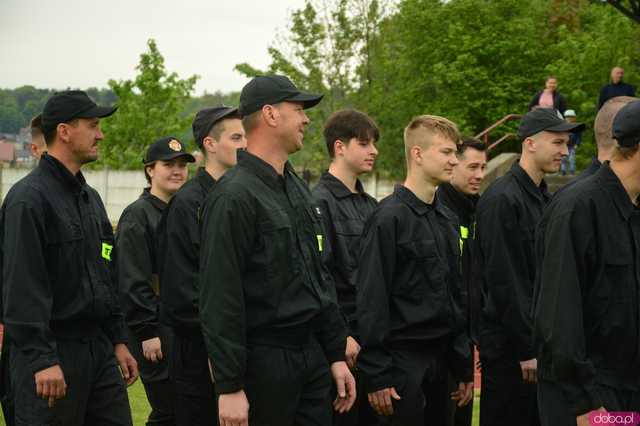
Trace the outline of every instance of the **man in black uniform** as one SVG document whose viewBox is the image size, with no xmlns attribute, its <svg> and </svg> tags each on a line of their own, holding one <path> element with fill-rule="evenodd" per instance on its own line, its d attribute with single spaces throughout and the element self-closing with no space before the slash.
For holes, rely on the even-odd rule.
<svg viewBox="0 0 640 426">
<path fill-rule="evenodd" d="M 518 133 L 523 142 L 521 159 L 505 175 L 494 182 L 481 197 L 477 210 L 477 237 L 482 263 L 481 274 L 483 297 L 483 306 L 480 318 L 479 342 L 482 367 L 482 381 L 480 426 L 517 425 L 539 425 L 535 388 L 537 364 L 533 348 L 531 312 L 535 274 L 534 243 L 535 229 L 550 197 L 543 179 L 545 174 L 558 171 L 563 157 L 568 154 L 569 131 L 582 131 L 583 124 L 565 122 L 555 110 L 542 108 L 527 113 L 522 119 Z"/>
<path fill-rule="evenodd" d="M 458 162 L 454 169 L 451 182 L 446 182 L 438 187 L 436 197 L 456 215 L 458 219 L 460 238 L 462 277 L 462 304 L 467 332 L 473 344 L 478 345 L 477 337 L 478 323 L 481 305 L 481 295 L 478 277 L 478 257 L 475 238 L 475 212 L 487 163 L 486 145 L 480 141 L 472 138 L 466 138 L 458 146 L 457 156 Z M 473 404 L 461 406 L 454 401 L 450 400 L 447 420 L 449 425 L 463 426 L 470 426 L 472 421 Z M 450 374 L 449 381 L 449 388 L 453 393 L 458 385 Z M 425 425 L 429 425 L 429 419 L 425 419 Z"/>
<path fill-rule="evenodd" d="M 368 220 L 363 235 L 357 281 L 357 309 L 358 329 L 362 345 L 357 365 L 364 374 L 370 404 L 379 415 L 387 416 L 385 423 L 396 426 L 425 425 L 425 406 L 432 425 L 445 425 L 445 409 L 449 396 L 445 387 L 447 371 L 451 370 L 460 386 L 453 397 L 464 405 L 471 401 L 473 384 L 470 342 L 465 331 L 461 307 L 459 259 L 460 249 L 456 217 L 435 196 L 437 186 L 450 180 L 453 168 L 457 164 L 456 145 L 460 138 L 456 125 L 443 117 L 423 115 L 414 118 L 405 130 L 404 138 L 408 172 L 404 184 L 396 186 L 394 193 L 382 201 Z"/>
<path fill-rule="evenodd" d="M 157 253 L 157 227 L 164 209 L 172 196 L 186 182 L 188 174 L 187 163 L 195 161 L 194 157 L 185 150 L 183 145 L 176 137 L 166 137 L 156 141 L 149 147 L 143 160 L 145 176 L 150 186 L 144 190 L 141 196 L 124 210 L 120 218 L 116 233 L 116 246 L 118 253 L 118 271 L 121 301 L 129 331 L 128 347 L 138 363 L 140 374 L 151 409 L 146 425 L 165 425 L 170 426 L 175 424 L 173 385 L 169 378 L 167 355 L 171 353 L 172 335 L 168 327 L 159 321 L 159 289 Z"/>
<path fill-rule="evenodd" d="M 83 91 L 66 91 L 54 95 L 45 104 L 42 120 L 48 151 L 41 159 L 36 169 L 12 187 L 2 207 L 3 299 L 5 334 L 14 404 L 16 425 L 54 424 L 71 425 L 132 425 L 125 383 L 131 383 L 137 378 L 137 364 L 126 348 L 126 327 L 119 303 L 112 264 L 115 260 L 112 227 L 98 193 L 87 184 L 80 170 L 82 165 L 97 160 L 97 143 L 103 139 L 99 121 L 115 112 L 116 108 L 97 106 Z"/>
<path fill-rule="evenodd" d="M 377 205 L 377 201 L 366 193 L 358 177 L 363 174 L 372 171 L 378 151 L 375 145 L 379 138 L 379 129 L 370 117 L 361 112 L 353 110 L 342 110 L 333 114 L 325 124 L 323 132 L 331 163 L 328 171 L 322 174 L 319 182 L 312 192 L 315 202 L 320 206 L 326 231 L 326 241 L 323 252 L 323 257 L 336 285 L 337 298 L 341 313 L 347 323 L 348 331 L 346 350 L 346 361 L 354 372 L 360 347 L 358 341 L 356 321 L 356 298 L 355 275 L 358 264 L 360 238 L 366 220 Z M 359 405 L 363 393 L 359 392 L 355 407 L 345 414 L 334 413 L 334 425 L 371 425 L 369 404 Z M 363 389 L 359 379 L 358 390 Z"/>
<path fill-rule="evenodd" d="M 331 423 L 330 387 L 332 374 L 339 393 L 333 405 L 337 411 L 348 411 L 355 401 L 355 382 L 345 361 L 346 327 L 337 307 L 334 286 L 321 258 L 325 243 L 319 208 L 315 207 L 306 184 L 297 176 L 287 159 L 289 155 L 301 149 L 304 130 L 309 121 L 303 110 L 317 104 L 323 96 L 300 92 L 285 76 L 260 76 L 251 80 L 241 91 L 240 110 L 247 135 L 247 152 L 239 152 L 238 165 L 226 175 L 207 198 L 202 221 L 202 239 L 200 287 L 200 315 L 219 400 L 219 417 L 221 425 L 272 425 L 325 426 Z"/>
<path fill-rule="evenodd" d="M 536 245 L 539 267 L 537 287 L 539 293 L 535 314 L 535 334 L 539 360 L 539 376 L 538 393 L 542 426 L 552 426 L 603 424 L 588 421 L 591 410 L 622 412 L 640 412 L 640 279 L 637 271 L 640 266 L 640 211 L 637 204 L 640 191 L 640 101 L 634 101 L 620 110 L 613 121 L 613 136 L 617 142 L 611 161 L 605 162 L 595 174 L 554 198 L 543 216 Z M 602 411 L 591 415 L 608 415 Z M 610 424 L 624 424 L 608 420 Z"/>
<path fill-rule="evenodd" d="M 201 213 L 201 207 L 207 194 L 222 175 L 237 163 L 237 151 L 246 147 L 246 140 L 237 108 L 223 107 L 214 107 L 201 110 L 197 113 L 192 125 L 194 138 L 204 155 L 205 166 L 198 169 L 196 176 L 188 182 L 174 195 L 163 215 L 159 229 L 160 288 L 162 320 L 170 325 L 174 334 L 173 351 L 170 355 L 170 376 L 174 382 L 176 398 L 176 425 L 181 426 L 214 425 L 217 418 L 216 401 L 198 314 L 198 292 L 197 287 L 199 268 L 200 236 L 198 221 Z"/>
</svg>

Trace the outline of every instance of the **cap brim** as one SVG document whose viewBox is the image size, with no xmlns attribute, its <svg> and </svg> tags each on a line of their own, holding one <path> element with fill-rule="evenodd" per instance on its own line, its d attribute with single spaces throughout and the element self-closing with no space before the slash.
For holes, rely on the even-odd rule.
<svg viewBox="0 0 640 426">
<path fill-rule="evenodd" d="M 557 132 L 569 132 L 574 133 L 578 132 L 583 131 L 586 127 L 584 123 L 573 123 L 565 122 L 542 130 L 544 131 Z"/>
<path fill-rule="evenodd" d="M 165 156 L 163 156 L 152 161 L 145 163 L 147 165 L 154 163 L 157 161 L 169 161 L 173 160 L 177 158 L 184 157 L 188 163 L 194 163 L 196 160 L 194 156 L 189 153 L 180 152 L 176 152 Z"/>
<path fill-rule="evenodd" d="M 117 106 L 110 107 L 104 106 L 100 106 L 96 105 L 95 107 L 90 108 L 90 109 L 79 114 L 75 118 L 104 118 L 110 116 L 115 113 L 118 108 Z"/>
<path fill-rule="evenodd" d="M 294 96 L 286 99 L 283 101 L 292 102 L 298 102 L 303 104 L 303 108 L 306 109 L 316 106 L 323 98 L 323 95 L 314 94 L 302 92 Z"/>
</svg>

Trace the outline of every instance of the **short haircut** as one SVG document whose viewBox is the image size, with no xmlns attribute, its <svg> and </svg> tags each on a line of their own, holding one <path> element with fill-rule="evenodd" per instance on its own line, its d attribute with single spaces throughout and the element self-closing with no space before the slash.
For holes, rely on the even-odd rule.
<svg viewBox="0 0 640 426">
<path fill-rule="evenodd" d="M 410 155 L 410 151 L 413 146 L 419 146 L 425 149 L 431 142 L 434 135 L 439 135 L 448 139 L 458 144 L 461 138 L 457 125 L 444 117 L 428 115 L 422 115 L 413 118 L 404 131 L 405 154 L 407 163 L 409 166 Z"/>
<path fill-rule="evenodd" d="M 594 130 L 597 148 L 599 150 L 610 151 L 616 144 L 616 143 L 612 136 L 612 129 L 613 121 L 618 112 L 626 105 L 634 101 L 638 101 L 638 98 L 626 96 L 620 96 L 609 99 L 600 109 L 595 119 L 594 126 Z"/>
<path fill-rule="evenodd" d="M 624 147 L 617 145 L 615 146 L 615 150 L 613 151 L 612 158 L 618 160 L 627 160 L 634 156 L 640 147 L 639 143 L 629 147 Z"/>
<path fill-rule="evenodd" d="M 255 130 L 258 125 L 259 119 L 262 113 L 262 109 L 257 111 L 250 114 L 246 116 L 242 117 L 242 122 L 244 129 L 247 134 Z"/>
<path fill-rule="evenodd" d="M 463 138 L 462 142 L 458 144 L 457 155 L 459 158 L 463 156 L 466 150 L 470 148 L 483 152 L 487 152 L 487 146 L 481 141 L 475 138 L 467 137 L 468 138 Z"/>
<path fill-rule="evenodd" d="M 53 143 L 57 134 L 57 125 L 56 127 L 50 130 L 46 131 L 44 131 L 44 136 L 46 145 L 49 146 Z M 76 118 L 68 122 L 63 124 L 68 124 L 76 127 L 80 119 Z"/>
<path fill-rule="evenodd" d="M 339 139 L 342 143 L 347 144 L 354 138 L 358 140 L 365 141 L 373 140 L 375 142 L 379 141 L 380 134 L 379 129 L 374 120 L 365 113 L 352 109 L 345 109 L 333 113 L 324 125 L 323 134 L 330 158 L 335 158 L 335 142 Z"/>
<path fill-rule="evenodd" d="M 32 139 L 38 137 L 43 134 L 42 121 L 42 114 L 39 114 L 32 119 L 30 123 L 30 131 Z"/>
<path fill-rule="evenodd" d="M 240 115 L 236 113 L 237 114 L 232 114 L 223 118 L 215 123 L 211 128 L 208 135 L 217 141 L 219 141 L 222 134 L 225 130 L 224 124 L 226 120 L 231 119 L 240 119 Z"/>
</svg>

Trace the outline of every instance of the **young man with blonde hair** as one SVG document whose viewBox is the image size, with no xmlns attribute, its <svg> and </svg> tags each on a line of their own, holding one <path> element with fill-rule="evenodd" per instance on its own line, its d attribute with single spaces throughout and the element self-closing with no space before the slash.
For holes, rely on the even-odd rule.
<svg viewBox="0 0 640 426">
<path fill-rule="evenodd" d="M 518 132 L 522 142 L 522 156 L 507 173 L 492 184 L 481 197 L 477 209 L 477 236 L 482 265 L 480 278 L 484 297 L 479 330 L 480 355 L 482 363 L 482 385 L 480 426 L 539 425 L 536 403 L 536 378 L 537 362 L 533 348 L 531 311 L 534 298 L 535 259 L 534 252 L 535 229 L 550 198 L 544 179 L 545 174 L 557 172 L 568 151 L 567 145 L 570 133 L 582 130 L 585 125 L 578 123 L 568 123 L 559 116 L 556 110 L 541 108 L 527 113 L 522 119 Z"/>
<path fill-rule="evenodd" d="M 464 405 L 470 402 L 472 393 L 472 380 L 470 343 L 466 333 L 461 307 L 459 260 L 460 256 L 459 235 L 455 215 L 435 197 L 437 187 L 451 180 L 453 169 L 458 163 L 456 155 L 460 135 L 455 124 L 442 117 L 423 115 L 413 119 L 404 131 L 407 174 L 404 184 L 396 186 L 392 195 L 382 200 L 367 222 L 362 239 L 359 270 L 357 276 L 357 319 L 362 347 L 357 365 L 365 376 L 369 402 L 386 424 L 423 426 L 425 422 L 425 406 L 434 410 L 433 424 L 446 424 L 443 416 L 449 395 L 440 385 L 450 368 L 460 386 L 452 397 Z"/>
</svg>

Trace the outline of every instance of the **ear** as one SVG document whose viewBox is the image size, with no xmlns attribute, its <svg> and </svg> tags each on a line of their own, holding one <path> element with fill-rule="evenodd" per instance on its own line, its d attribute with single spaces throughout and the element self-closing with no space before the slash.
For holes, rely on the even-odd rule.
<svg viewBox="0 0 640 426">
<path fill-rule="evenodd" d="M 346 144 L 339 139 L 334 140 L 334 153 L 336 157 L 339 156 L 343 156 L 346 148 Z"/>
<path fill-rule="evenodd" d="M 535 152 L 537 147 L 536 146 L 536 141 L 532 138 L 527 138 L 523 141 L 522 145 L 523 151 L 525 150 L 528 152 Z"/>
<path fill-rule="evenodd" d="M 69 142 L 71 135 L 71 127 L 69 124 L 65 123 L 59 123 L 57 126 L 57 134 L 61 141 L 66 142 L 64 143 Z"/>
<path fill-rule="evenodd" d="M 154 174 L 154 166 L 145 166 L 145 170 L 149 177 L 153 178 Z"/>
<path fill-rule="evenodd" d="M 280 118 L 280 114 L 276 107 L 272 105 L 264 105 L 261 110 L 262 114 L 262 119 L 271 127 L 277 127 Z"/>
<path fill-rule="evenodd" d="M 217 146 L 216 142 L 213 137 L 209 136 L 206 136 L 203 140 L 203 147 L 207 153 L 214 154 L 217 152 Z"/>
<path fill-rule="evenodd" d="M 418 145 L 414 145 L 410 150 L 411 156 L 414 162 L 418 164 L 421 164 L 423 157 L 422 149 Z"/>
</svg>

